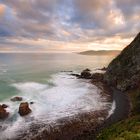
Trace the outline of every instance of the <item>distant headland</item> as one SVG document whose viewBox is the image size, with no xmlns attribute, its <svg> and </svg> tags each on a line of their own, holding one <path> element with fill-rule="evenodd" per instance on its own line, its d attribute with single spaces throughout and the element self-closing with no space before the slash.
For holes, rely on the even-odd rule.
<svg viewBox="0 0 140 140">
<path fill-rule="evenodd" d="M 86 55 L 116 55 L 120 54 L 121 50 L 97 50 L 99 51 L 93 50 L 89 50 L 81 52 L 80 52 L 77 54 Z"/>
</svg>

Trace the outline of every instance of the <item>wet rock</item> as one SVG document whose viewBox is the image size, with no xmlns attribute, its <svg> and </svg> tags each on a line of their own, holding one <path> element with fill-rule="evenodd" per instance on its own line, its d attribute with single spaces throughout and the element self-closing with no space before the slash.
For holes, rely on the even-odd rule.
<svg viewBox="0 0 140 140">
<path fill-rule="evenodd" d="M 69 74 L 78 78 L 81 76 L 78 74 L 77 74 L 71 73 L 73 74 Z"/>
<path fill-rule="evenodd" d="M 11 101 L 15 102 L 16 101 L 22 101 L 24 99 L 21 97 L 16 96 L 16 97 L 11 98 Z"/>
<path fill-rule="evenodd" d="M 96 73 L 92 74 L 91 78 L 92 76 L 92 81 L 99 82 L 103 82 L 104 76 L 102 73 Z"/>
<path fill-rule="evenodd" d="M 7 108 L 9 106 L 5 104 L 0 105 L 4 108 Z"/>
<path fill-rule="evenodd" d="M 91 74 L 89 69 L 86 69 L 82 71 L 80 77 L 80 78 L 89 79 L 90 79 L 92 74 Z"/>
<path fill-rule="evenodd" d="M 33 100 L 31 103 L 30 101 L 30 104 L 34 104 Z"/>
<path fill-rule="evenodd" d="M 22 116 L 29 115 L 27 114 L 31 113 L 31 108 L 30 110 L 28 102 L 22 102 L 19 107 L 19 109 L 18 113 Z"/>
<path fill-rule="evenodd" d="M 63 72 L 74 72 L 72 71 L 60 71 Z"/>
<path fill-rule="evenodd" d="M 87 71 L 90 72 L 91 70 L 87 68 L 83 71 Z"/>
<path fill-rule="evenodd" d="M 5 110 L 6 109 L 1 106 L 3 105 L 0 105 L 0 119 L 4 119 L 8 117 L 9 113 Z"/>
<path fill-rule="evenodd" d="M 104 67 L 98 70 L 106 71 L 107 69 L 108 68 Z"/>
</svg>

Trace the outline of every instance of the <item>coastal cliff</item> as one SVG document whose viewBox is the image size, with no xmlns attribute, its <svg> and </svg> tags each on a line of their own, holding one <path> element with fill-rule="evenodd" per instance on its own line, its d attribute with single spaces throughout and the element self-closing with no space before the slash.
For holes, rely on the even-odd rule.
<svg viewBox="0 0 140 140">
<path fill-rule="evenodd" d="M 124 93 L 125 95 L 129 97 L 130 105 L 131 103 L 131 108 L 129 116 L 124 119 L 121 121 L 106 128 L 101 132 L 97 138 L 97 140 L 140 140 L 140 113 L 140 32 L 131 43 L 111 62 L 107 68 L 107 70 L 104 75 L 104 79 L 106 83 L 118 89 Z"/>
<path fill-rule="evenodd" d="M 109 85 L 112 85 L 118 88 L 119 90 L 124 91 L 131 89 L 132 89 L 136 88 L 140 86 L 140 32 L 131 43 L 122 51 L 120 55 L 119 55 L 110 63 L 104 76 L 105 82 L 106 80 Z"/>
</svg>

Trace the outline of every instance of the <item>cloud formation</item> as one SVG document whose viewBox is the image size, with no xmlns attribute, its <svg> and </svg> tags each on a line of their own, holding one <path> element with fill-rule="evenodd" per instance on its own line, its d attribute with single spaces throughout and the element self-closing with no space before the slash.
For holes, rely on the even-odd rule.
<svg viewBox="0 0 140 140">
<path fill-rule="evenodd" d="M 14 0 L 0 0 L 0 51 L 7 51 L 5 50 L 14 51 L 55 51 L 75 51 L 91 49 L 120 49 L 130 42 L 131 39 L 139 32 L 140 26 L 140 0 L 76 0 Z"/>
</svg>

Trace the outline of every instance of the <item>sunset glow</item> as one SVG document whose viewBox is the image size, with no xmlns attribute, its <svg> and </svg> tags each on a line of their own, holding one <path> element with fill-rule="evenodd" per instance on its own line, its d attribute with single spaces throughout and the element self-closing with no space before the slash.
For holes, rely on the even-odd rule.
<svg viewBox="0 0 140 140">
<path fill-rule="evenodd" d="M 77 52 L 87 50 L 121 50 L 128 44 L 132 41 L 132 38 L 136 35 L 140 28 L 140 22 L 139 24 L 140 14 L 140 1 L 134 0 L 135 1 L 119 0 L 59 0 L 30 0 L 0 0 L 0 51 L 3 52 L 68 52 Z"/>
</svg>

